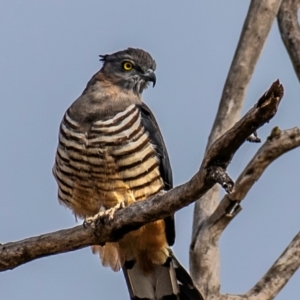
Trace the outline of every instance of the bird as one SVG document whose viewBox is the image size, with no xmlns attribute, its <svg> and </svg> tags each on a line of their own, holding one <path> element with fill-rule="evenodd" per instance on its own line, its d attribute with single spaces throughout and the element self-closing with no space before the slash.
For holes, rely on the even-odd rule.
<svg viewBox="0 0 300 300">
<path fill-rule="evenodd" d="M 53 173 L 58 185 L 58 198 L 60 203 L 70 208 L 75 216 L 87 220 L 105 214 L 113 218 L 114 212 L 137 201 L 142 201 L 162 191 L 169 191 L 173 186 L 172 172 L 168 153 L 159 126 L 149 107 L 143 102 L 142 93 L 151 84 L 156 85 L 156 62 L 148 52 L 137 48 L 128 48 L 111 54 L 100 55 L 100 60 L 103 64 L 100 70 L 94 74 L 79 97 L 71 105 L 64 114 L 59 131 L 58 145 L 53 169 Z M 174 216 L 171 215 L 164 219 L 149 223 L 136 230 L 128 233 L 117 242 L 107 243 L 103 246 L 96 245 L 91 247 L 94 253 L 98 253 L 104 266 L 108 266 L 115 271 L 122 269 L 128 288 L 130 299 L 157 300 L 186 299 L 199 300 L 203 299 L 186 270 L 179 264 L 170 247 L 174 244 L 175 238 Z"/>
</svg>

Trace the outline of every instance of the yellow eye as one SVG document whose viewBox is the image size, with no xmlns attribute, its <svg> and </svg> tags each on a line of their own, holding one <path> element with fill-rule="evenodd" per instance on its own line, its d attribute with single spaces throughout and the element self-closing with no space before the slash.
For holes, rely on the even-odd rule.
<svg viewBox="0 0 300 300">
<path fill-rule="evenodd" d="M 123 65 L 124 70 L 129 71 L 133 68 L 133 67 L 132 63 L 128 62 L 124 62 Z"/>
</svg>

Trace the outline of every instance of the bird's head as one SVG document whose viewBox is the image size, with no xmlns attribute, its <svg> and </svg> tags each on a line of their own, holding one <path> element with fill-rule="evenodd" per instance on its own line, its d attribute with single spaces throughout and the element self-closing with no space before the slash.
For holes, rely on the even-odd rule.
<svg viewBox="0 0 300 300">
<path fill-rule="evenodd" d="M 156 64 L 154 60 L 149 53 L 143 50 L 139 49 L 132 48 L 128 48 L 128 49 L 111 54 L 104 55 L 100 55 L 101 61 L 103 61 L 103 66 L 100 71 L 105 77 L 108 80 L 114 84 L 122 88 L 130 90 L 137 94 L 141 94 L 145 88 L 149 86 L 149 82 L 152 82 L 154 87 L 156 81 L 156 77 L 154 72 L 156 68 Z"/>
</svg>

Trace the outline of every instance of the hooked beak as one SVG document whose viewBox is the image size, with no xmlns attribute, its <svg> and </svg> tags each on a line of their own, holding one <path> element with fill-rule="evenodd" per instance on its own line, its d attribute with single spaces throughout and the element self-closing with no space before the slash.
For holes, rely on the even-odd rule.
<svg viewBox="0 0 300 300">
<path fill-rule="evenodd" d="M 141 76 L 144 80 L 149 81 L 153 83 L 153 87 L 155 86 L 156 82 L 156 76 L 153 70 L 152 69 L 148 69 L 146 73 L 145 73 Z"/>
</svg>

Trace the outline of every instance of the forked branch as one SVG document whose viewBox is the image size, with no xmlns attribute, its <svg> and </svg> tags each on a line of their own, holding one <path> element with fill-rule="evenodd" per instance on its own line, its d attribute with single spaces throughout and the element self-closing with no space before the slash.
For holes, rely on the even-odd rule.
<svg viewBox="0 0 300 300">
<path fill-rule="evenodd" d="M 282 0 L 251 0 L 251 1 L 234 56 L 223 90 L 218 110 L 209 138 L 207 148 L 221 135 L 229 129 L 239 118 L 245 97 L 246 92 L 258 60 L 268 35 L 278 12 Z M 198 250 L 191 248 L 190 255 L 190 266 L 191 274 L 194 280 L 205 296 L 207 291 L 220 290 L 219 266 L 220 262 L 219 249 L 213 242 L 214 237 L 210 236 L 211 243 L 209 249 L 203 249 L 202 260 L 209 260 L 209 257 L 214 257 L 213 262 L 205 271 L 206 275 L 203 278 L 203 269 L 197 268 L 200 267 L 198 260 L 198 253 L 193 253 Z M 219 186 L 216 185 L 198 201 L 195 204 L 192 234 L 192 240 L 197 236 L 200 227 L 204 226 L 205 222 L 215 210 L 219 203 Z"/>
<path fill-rule="evenodd" d="M 266 141 L 257 152 L 245 168 L 236 181 L 235 186 L 235 191 L 232 193 L 224 196 L 219 206 L 211 216 L 208 221 L 211 226 L 217 227 L 219 232 L 223 231 L 229 223 L 241 209 L 240 204 L 256 181 L 258 181 L 260 177 L 269 165 L 276 159 L 285 153 L 300 146 L 300 128 L 297 127 L 282 131 L 277 127 L 275 127 Z"/>
<path fill-rule="evenodd" d="M 214 257 L 209 257 L 215 253 L 210 249 L 218 246 L 218 242 L 221 234 L 229 223 L 237 214 L 241 209 L 240 203 L 246 196 L 248 192 L 270 164 L 276 159 L 285 153 L 295 148 L 300 146 L 300 128 L 294 128 L 282 131 L 277 127 L 275 127 L 266 141 L 257 152 L 238 178 L 235 184 L 235 190 L 230 194 L 225 195 L 216 210 L 199 228 L 199 230 L 194 237 L 191 245 L 191 249 L 195 263 L 195 268 L 203 270 L 203 274 L 206 278 L 210 275 L 205 273 L 210 269 L 208 264 L 214 261 Z M 267 273 L 249 292 L 244 295 L 220 295 L 219 289 L 209 290 L 209 299 L 220 299 L 235 300 L 239 299 L 256 300 L 269 300 L 274 298 L 298 268 L 300 265 L 300 234 L 298 234 L 287 249 Z M 204 286 L 199 286 L 200 291 L 204 290 Z M 203 252 L 205 255 L 205 261 L 202 256 Z M 199 253 L 197 257 L 195 253 Z"/>
</svg>

